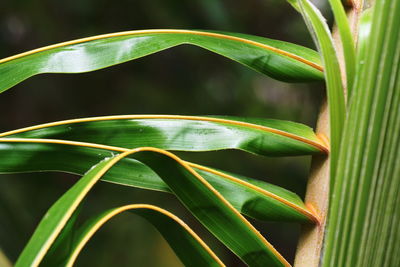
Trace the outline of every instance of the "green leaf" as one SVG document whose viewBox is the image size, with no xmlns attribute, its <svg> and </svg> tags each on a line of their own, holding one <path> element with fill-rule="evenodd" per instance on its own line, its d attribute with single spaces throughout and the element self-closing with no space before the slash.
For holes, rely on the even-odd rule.
<svg viewBox="0 0 400 267">
<path fill-rule="evenodd" d="M 4 155 L 0 167 L 0 173 L 44 171 L 62 171 L 82 175 L 90 168 L 102 159 L 129 150 L 122 148 L 105 146 L 94 144 L 57 140 L 35 139 L 19 139 L 5 138 L 0 140 L 0 155 Z M 313 222 L 319 221 L 304 205 L 300 198 L 293 193 L 279 187 L 260 181 L 216 170 L 199 165 L 186 162 L 218 190 L 238 211 L 251 217 L 262 220 Z M 130 158 L 123 158 L 101 178 L 105 181 L 130 186 L 159 191 L 170 192 L 169 188 L 161 178 L 149 168 L 140 162 Z"/>
<path fill-rule="evenodd" d="M 97 117 L 63 121 L 29 127 L 4 133 L 0 133 L 0 137 L 12 137 L 35 138 L 58 139 L 94 143 L 127 148 L 150 146 L 168 150 L 193 151 L 205 151 L 225 149 L 238 149 L 257 154 L 272 156 L 291 156 L 327 152 L 327 147 L 315 134 L 310 127 L 289 121 L 228 117 L 209 117 L 162 115 L 124 115 L 118 116 Z"/>
<path fill-rule="evenodd" d="M 371 30 L 372 16 L 373 12 L 373 8 L 372 7 L 363 11 L 359 21 L 359 25 L 357 53 L 357 63 L 359 64 L 356 64 L 357 69 L 357 73 L 361 73 L 363 71 L 362 69 L 365 65 L 367 54 L 366 55 L 368 44 L 368 39 L 370 35 Z M 356 90 L 362 90 L 362 88 L 355 87 L 353 91 L 352 90 L 352 94 L 357 94 Z M 349 99 L 351 103 L 351 101 L 352 95 L 349 95 Z"/>
<path fill-rule="evenodd" d="M 48 250 L 76 210 L 88 191 L 93 187 L 96 181 L 96 174 L 104 168 L 110 160 L 109 159 L 99 163 L 77 182 L 70 190 L 54 203 L 45 215 L 37 227 L 33 235 L 18 258 L 15 266 L 38 266 L 47 252 Z"/>
<path fill-rule="evenodd" d="M 302 11 L 302 14 L 308 26 L 311 33 L 313 34 L 314 40 L 320 51 L 325 71 L 325 75 L 330 118 L 330 134 L 331 146 L 330 161 L 331 177 L 335 177 L 335 174 L 337 161 L 345 117 L 346 112 L 344 92 L 341 77 L 339 64 L 336 52 L 334 46 L 331 34 L 325 20 L 317 8 L 308 0 L 298 0 Z M 334 182 L 332 178 L 332 183 Z"/>
<path fill-rule="evenodd" d="M 46 253 L 43 259 L 40 263 L 40 267 L 49 266 L 65 266 L 65 261 L 70 257 L 72 245 L 74 242 L 75 237 L 77 233 L 77 221 L 83 207 L 83 202 L 76 209 L 72 215 L 64 226 L 61 232 L 60 232 L 50 248 Z"/>
<path fill-rule="evenodd" d="M 333 11 L 336 24 L 338 28 L 341 40 L 341 45 L 342 45 L 345 64 L 347 84 L 348 98 L 350 97 L 353 86 L 355 73 L 356 63 L 356 56 L 355 45 L 354 41 L 347 16 L 341 0 L 329 0 L 330 5 Z M 302 13 L 302 9 L 300 5 L 300 0 L 287 0 L 298 12 Z M 304 14 L 306 19 L 308 15 Z M 313 33 L 313 30 L 310 31 Z"/>
<path fill-rule="evenodd" d="M 80 252 L 91 238 L 103 225 L 116 216 L 124 212 L 129 211 L 134 214 L 142 217 L 152 224 L 158 230 L 168 243 L 185 266 L 225 266 L 219 258 L 214 253 L 195 232 L 180 219 L 168 211 L 152 205 L 142 204 L 133 204 L 110 209 L 88 219 L 85 224 L 79 228 L 63 229 L 62 234 L 73 241 L 61 243 L 57 245 L 53 245 L 50 250 L 51 256 L 46 255 L 41 266 L 73 266 Z M 59 254 L 59 250 L 67 250 L 69 254 L 65 255 Z"/>
<path fill-rule="evenodd" d="M 373 9 L 371 33 L 366 42 L 363 66 L 358 69 L 355 82 L 355 89 L 349 104 L 349 111 L 345 126 L 335 182 L 332 188 L 323 261 L 323 266 L 399 266 L 400 240 L 399 236 L 400 210 L 400 166 L 399 162 L 400 154 L 400 32 L 399 24 L 400 20 L 400 1 L 376 1 Z"/>
<path fill-rule="evenodd" d="M 0 60 L 0 93 L 30 77 L 42 73 L 77 73 L 93 71 L 138 58 L 182 44 L 190 44 L 201 47 L 231 59 L 255 70 L 280 80 L 292 82 L 322 80 L 323 76 L 317 53 L 311 49 L 285 42 L 254 36 L 242 34 L 205 31 L 175 30 L 140 30 L 115 33 L 90 37 L 49 46 L 30 51 Z"/>
<path fill-rule="evenodd" d="M 122 158 L 130 156 L 144 163 L 154 170 L 168 185 L 172 191 L 203 225 L 246 263 L 250 266 L 290 266 L 287 262 L 243 216 L 239 213 L 202 177 L 187 164 L 169 152 L 154 148 L 137 148 L 120 154 L 114 157 L 106 159 L 87 172 L 68 193 L 62 196 L 50 210 L 51 215 L 47 214 L 37 228 L 33 236 L 17 261 L 17 266 L 35 265 L 39 263 L 68 220 L 90 190 L 101 177 L 105 173 Z"/>
<path fill-rule="evenodd" d="M 301 13 L 301 8 L 299 4 L 298 0 L 287 0 L 288 3 L 297 11 Z"/>
<path fill-rule="evenodd" d="M 370 35 L 371 29 L 372 20 L 373 8 L 369 8 L 365 10 L 364 10 L 360 18 L 359 24 L 358 41 L 357 53 L 358 59 L 358 65 L 356 66 L 360 67 L 364 65 L 365 63 L 366 52 L 366 48 L 368 43 L 368 39 Z"/>
<path fill-rule="evenodd" d="M 329 0 L 329 2 L 333 11 L 334 16 L 336 24 L 338 28 L 341 40 L 341 45 L 342 45 L 345 63 L 346 74 L 347 86 L 347 91 L 348 99 L 351 94 L 353 87 L 356 65 L 356 57 L 355 46 L 352 34 L 347 16 L 343 6 L 340 0 Z"/>
</svg>

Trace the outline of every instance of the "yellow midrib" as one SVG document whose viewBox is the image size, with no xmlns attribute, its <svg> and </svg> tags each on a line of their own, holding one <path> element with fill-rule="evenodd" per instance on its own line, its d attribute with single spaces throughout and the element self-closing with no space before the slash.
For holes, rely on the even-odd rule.
<svg viewBox="0 0 400 267">
<path fill-rule="evenodd" d="M 23 57 L 48 50 L 76 44 L 108 38 L 126 36 L 132 35 L 149 34 L 189 34 L 212 37 L 217 38 L 231 40 L 240 42 L 256 46 L 288 57 L 303 63 L 312 67 L 320 71 L 323 71 L 323 67 L 316 63 L 294 54 L 262 43 L 243 38 L 217 33 L 198 31 L 185 30 L 167 29 L 157 29 L 153 30 L 140 30 L 120 32 L 100 35 L 84 38 L 69 41 L 47 46 L 29 51 L 5 58 L 0 60 L 0 64 Z"/>
<path fill-rule="evenodd" d="M 140 147 L 142 148 L 128 149 L 112 158 L 99 170 L 81 192 L 69 209 L 67 209 L 65 215 L 63 216 L 61 224 L 57 224 L 55 231 L 53 231 L 51 237 L 46 241 L 45 248 L 42 248 L 35 256 L 33 264 L 34 266 L 38 265 L 45 255 L 51 244 L 56 238 L 56 234 L 60 232 L 62 228 L 66 223 L 69 217 L 71 217 L 74 210 L 78 207 L 79 203 L 101 177 L 114 165 L 120 160 L 128 156 L 140 152 L 149 151 L 162 154 L 171 158 L 177 162 L 195 177 L 209 190 L 239 219 L 247 226 L 254 235 L 258 237 L 261 242 L 271 251 L 284 266 L 291 266 L 285 259 L 247 219 L 242 215 L 212 186 L 187 163 L 175 155 L 167 151 L 161 149 L 150 147 Z M 50 143 L 66 144 L 73 141 L 53 140 L 46 140 Z M 17 139 L 8 139 L 6 138 L 1 140 L 1 142 L 8 142 L 17 141 Z M 23 138 L 18 140 L 21 142 L 36 142 L 32 139 L 29 141 Z M 80 142 L 73 142 L 77 145 L 84 146 L 84 143 Z M 37 139 L 35 141 L 44 143 L 45 139 Z M 93 147 L 96 147 L 96 144 L 89 144 Z"/>
<path fill-rule="evenodd" d="M 318 224 L 320 219 L 315 212 L 310 211 L 275 194 L 264 189 L 254 185 L 248 182 L 244 181 L 222 172 L 201 165 L 181 160 L 193 168 L 199 169 L 201 170 L 212 173 L 225 179 L 229 180 L 247 187 L 275 200 L 299 212 L 307 217 L 312 221 Z M 64 140 L 50 139 L 19 138 L 0 138 L 0 142 L 7 143 L 41 143 L 66 145 L 86 147 L 95 148 L 105 150 L 113 151 L 123 153 L 130 151 L 130 149 L 118 147 L 99 144 L 82 142 Z"/>
<path fill-rule="evenodd" d="M 320 137 L 316 136 L 318 142 L 297 135 L 273 128 L 250 123 L 210 117 L 193 116 L 175 115 L 119 115 L 115 116 L 107 116 L 67 120 L 43 124 L 19 129 L 2 133 L 0 133 L 0 137 L 3 137 L 28 131 L 36 130 L 48 127 L 58 126 L 66 124 L 72 124 L 74 123 L 89 122 L 111 120 L 136 119 L 172 119 L 185 120 L 204 121 L 228 124 L 246 127 L 260 130 L 272 133 L 290 138 L 310 145 L 325 153 L 329 153 L 329 149 L 323 140 L 320 139 Z"/>
<path fill-rule="evenodd" d="M 115 216 L 123 212 L 128 210 L 139 209 L 148 209 L 153 210 L 162 214 L 168 217 L 173 220 L 177 223 L 189 233 L 200 245 L 215 261 L 220 266 L 226 266 L 218 257 L 198 235 L 184 222 L 180 218 L 168 211 L 157 206 L 146 204 L 131 204 L 116 208 L 112 210 L 105 216 L 95 223 L 91 228 L 85 235 L 73 252 L 73 254 L 69 256 L 68 262 L 65 266 L 72 267 L 74 263 L 80 252 L 88 241 L 105 223 Z"/>
</svg>

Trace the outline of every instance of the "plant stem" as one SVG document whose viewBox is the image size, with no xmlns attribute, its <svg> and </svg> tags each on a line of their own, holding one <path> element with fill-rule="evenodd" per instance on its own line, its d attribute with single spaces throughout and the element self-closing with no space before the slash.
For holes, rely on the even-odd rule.
<svg viewBox="0 0 400 267">
<path fill-rule="evenodd" d="M 1 248 L 0 249 L 0 266 L 5 267 L 12 267 L 12 263 L 11 262 L 7 257 Z"/>
<path fill-rule="evenodd" d="M 307 187 L 305 202 L 308 207 L 313 207 L 321 221 L 319 225 L 303 225 L 297 249 L 294 266 L 299 267 L 318 267 L 320 262 L 326 226 L 326 218 L 328 210 L 329 198 L 330 168 L 329 157 L 317 156 L 313 156 L 310 174 Z M 355 42 L 357 45 L 358 27 L 358 23 L 364 0 L 350 0 L 347 11 L 347 15 L 350 21 L 350 25 Z M 319 135 L 330 136 L 329 121 L 329 111 L 327 105 L 326 97 L 321 106 L 318 118 L 316 131 Z M 336 26 L 333 33 L 336 48 L 338 52 L 341 69 L 344 70 L 344 60 L 341 42 Z M 343 84 L 346 84 L 346 74 L 342 71 Z M 346 86 L 344 89 L 346 95 Z"/>
<path fill-rule="evenodd" d="M 295 266 L 300 267 L 317 267 L 319 264 L 320 256 L 323 242 L 325 225 L 329 199 L 329 172 L 329 157 L 325 156 L 315 156 L 312 160 L 311 172 L 309 177 L 305 202 L 308 207 L 313 207 L 320 218 L 320 225 L 303 225 L 302 230 L 297 249 L 295 260 Z M 324 135 L 329 136 L 329 112 L 326 100 L 325 98 L 321 108 L 317 124 L 317 133 L 320 135 Z"/>
</svg>

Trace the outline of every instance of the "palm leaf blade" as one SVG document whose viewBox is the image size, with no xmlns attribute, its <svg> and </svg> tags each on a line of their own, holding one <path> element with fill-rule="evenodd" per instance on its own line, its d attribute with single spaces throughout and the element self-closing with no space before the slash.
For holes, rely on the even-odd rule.
<svg viewBox="0 0 400 267">
<path fill-rule="evenodd" d="M 104 158 L 128 151 L 127 149 L 99 146 L 98 145 L 56 140 L 32 139 L 9 139 L 0 140 L 0 154 L 6 155 L 0 166 L 0 173 L 30 172 L 45 171 L 60 171 L 82 175 L 95 164 Z M 187 163 L 202 175 L 239 211 L 251 217 L 262 220 L 283 221 L 315 222 L 319 219 L 308 210 L 298 196 L 281 188 L 264 182 L 216 170 L 192 163 Z M 123 185 L 166 192 L 170 192 L 169 188 L 161 178 L 149 168 L 140 162 L 130 158 L 124 158 L 103 176 L 102 180 Z M 62 158 L 58 157 L 59 153 L 63 154 Z"/>
<path fill-rule="evenodd" d="M 323 79 L 318 56 L 313 50 L 293 44 L 250 35 L 204 31 L 174 30 L 144 30 L 142 31 L 132 31 L 101 35 L 63 43 L 41 48 L 0 60 L 0 92 L 4 91 L 26 79 L 39 73 L 78 73 L 92 71 L 138 58 L 182 44 L 189 44 L 196 45 L 231 59 L 258 71 L 280 80 L 289 81 L 300 81 L 319 80 Z"/>
<path fill-rule="evenodd" d="M 322 15 L 316 7 L 308 0 L 298 0 L 302 11 L 303 16 L 310 31 L 313 35 L 314 41 L 319 48 L 325 70 L 326 83 L 327 89 L 327 95 L 329 107 L 330 129 L 331 150 L 330 160 L 331 168 L 331 176 L 335 177 L 336 166 L 337 162 L 338 154 L 346 111 L 344 92 L 343 86 L 341 78 L 341 73 L 337 55 L 329 29 Z"/>
<path fill-rule="evenodd" d="M 231 117 L 211 117 L 164 115 L 125 115 L 121 116 L 112 116 L 88 118 L 63 121 L 40 125 L 3 133 L 0 133 L 0 137 L 35 138 L 58 139 L 93 143 L 128 148 L 150 146 L 168 150 L 191 151 L 207 151 L 223 149 L 238 149 L 257 154 L 272 156 L 291 156 L 327 152 L 327 147 L 315 134 L 310 127 L 301 124 L 287 121 Z"/>
<path fill-rule="evenodd" d="M 130 156 L 145 163 L 161 176 L 171 189 L 183 203 L 199 220 L 209 230 L 246 263 L 251 266 L 285 266 L 289 265 L 279 253 L 264 239 L 254 227 L 231 206 L 214 188 L 188 165 L 171 153 L 153 148 L 137 148 L 120 154 L 114 157 L 106 159 L 87 172 L 85 176 L 53 206 L 55 216 L 46 216 L 39 226 L 18 260 L 17 266 L 21 266 L 40 263 L 43 257 L 76 209 L 90 190 L 101 177 L 105 173 L 122 158 Z"/>
<path fill-rule="evenodd" d="M 106 223 L 116 216 L 127 211 L 144 218 L 156 228 L 165 239 L 185 266 L 225 266 L 221 261 L 195 232 L 180 219 L 168 211 L 152 205 L 142 204 L 131 204 L 107 210 L 88 219 L 83 225 L 79 227 L 75 225 L 69 229 L 64 228 L 62 234 L 65 241 L 58 244 L 53 245 L 44 259 L 43 266 L 73 266 L 80 252 L 95 233 Z M 65 249 L 67 252 L 65 256 L 59 252 Z"/>
</svg>

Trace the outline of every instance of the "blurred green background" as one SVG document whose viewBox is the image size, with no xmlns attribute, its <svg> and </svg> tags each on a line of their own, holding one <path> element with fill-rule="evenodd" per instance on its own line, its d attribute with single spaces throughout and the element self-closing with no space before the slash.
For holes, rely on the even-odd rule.
<svg viewBox="0 0 400 267">
<path fill-rule="evenodd" d="M 199 115 L 230 115 L 250 117 L 263 117 L 296 121 L 314 126 L 323 89 L 321 84 L 285 84 L 251 71 L 240 65 L 196 47 L 181 46 L 151 56 L 95 72 L 76 75 L 54 74 L 36 76 L 0 95 L 0 132 L 46 122 L 82 117 L 121 114 L 176 114 Z M 212 0 L 143 0 L 121 1 L 97 0 L 40 0 L 6 0 L 1 3 L 0 18 L 0 58 L 46 45 L 88 36 L 126 30 L 161 28 L 197 29 L 210 29 L 239 32 L 274 38 L 312 47 L 311 39 L 300 16 L 284 0 L 248 0 L 244 1 Z M 77 180 L 77 176 L 55 173 L 0 175 L 0 246 L 11 260 L 15 260 L 37 224 L 50 205 Z M 180 266 L 179 261 L 154 228 L 142 219 L 130 214 L 118 216 L 104 227 L 91 241 L 78 259 L 76 266 Z M 277 184 L 304 196 L 310 157 L 282 158 L 265 158 L 234 151 L 207 153 L 178 153 L 185 159 Z M 238 259 L 223 247 L 201 227 L 172 195 L 102 183 L 97 185 L 87 201 L 83 212 L 85 217 L 107 208 L 134 203 L 153 203 L 174 212 L 197 231 L 229 266 L 241 266 Z M 266 237 L 289 261 L 293 261 L 300 226 L 295 224 L 255 222 L 251 220 Z"/>
</svg>

